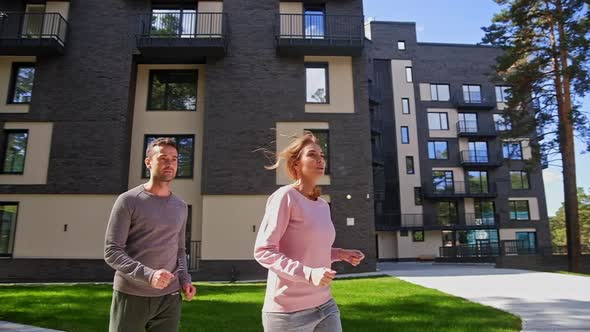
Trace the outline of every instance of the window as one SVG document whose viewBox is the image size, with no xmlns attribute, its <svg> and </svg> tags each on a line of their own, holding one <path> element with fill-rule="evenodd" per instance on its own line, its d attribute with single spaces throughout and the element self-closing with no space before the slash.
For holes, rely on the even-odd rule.
<svg viewBox="0 0 590 332">
<path fill-rule="evenodd" d="M 409 98 L 402 98 L 402 113 L 405 114 L 410 114 L 410 107 Z"/>
<path fill-rule="evenodd" d="M 328 78 L 328 63 L 305 63 L 306 71 L 306 103 L 314 103 L 325 104 L 329 103 Z"/>
<path fill-rule="evenodd" d="M 509 202 L 510 216 L 510 220 L 530 220 L 529 208 L 529 204 L 528 200 L 510 200 Z"/>
<path fill-rule="evenodd" d="M 421 231 L 414 231 L 412 232 L 413 236 L 413 242 L 424 242 L 424 231 L 420 230 Z"/>
<path fill-rule="evenodd" d="M 448 114 L 443 112 L 429 112 L 428 115 L 428 120 L 429 130 L 449 130 L 448 121 Z"/>
<path fill-rule="evenodd" d="M 449 159 L 448 145 L 448 141 L 429 141 L 428 144 L 428 151 L 429 159 L 434 160 L 438 159 L 445 160 Z"/>
<path fill-rule="evenodd" d="M 178 166 L 176 178 L 193 178 L 194 152 L 194 135 L 146 135 L 144 141 L 143 157 L 142 162 L 142 178 L 150 178 L 150 173 L 143 161 L 146 157 L 146 151 L 149 144 L 154 140 L 160 137 L 165 137 L 172 138 L 175 142 L 178 148 Z"/>
<path fill-rule="evenodd" d="M 408 144 L 410 143 L 409 132 L 409 128 L 406 126 L 402 126 L 401 129 L 401 143 L 404 144 Z"/>
<path fill-rule="evenodd" d="M 441 225 L 449 225 L 456 224 L 457 220 L 457 205 L 455 201 L 441 201 L 436 204 L 437 222 Z"/>
<path fill-rule="evenodd" d="M 507 118 L 504 115 L 500 114 L 495 114 L 494 113 L 493 118 L 495 125 L 495 129 L 498 131 L 510 131 L 511 129 L 511 124 Z"/>
<path fill-rule="evenodd" d="M 420 206 L 422 205 L 422 188 L 420 187 L 414 187 L 414 197 L 415 205 Z"/>
<path fill-rule="evenodd" d="M 12 74 L 8 104 L 26 104 L 31 102 L 35 71 L 34 63 L 14 63 L 12 67 Z"/>
<path fill-rule="evenodd" d="M 151 20 L 150 37 L 166 37 L 195 38 L 197 31 L 197 8 L 191 8 L 179 9 L 173 8 L 153 8 L 151 15 Z"/>
<path fill-rule="evenodd" d="M 475 224 L 480 225 L 495 225 L 495 206 L 493 201 L 487 200 L 477 200 L 477 198 L 474 202 L 474 210 Z"/>
<path fill-rule="evenodd" d="M 400 237 L 408 237 L 408 230 L 400 230 Z"/>
<path fill-rule="evenodd" d="M 407 67 L 405 68 L 406 76 L 406 82 L 410 83 L 413 82 L 412 69 L 412 67 Z"/>
<path fill-rule="evenodd" d="M 406 49 L 406 45 L 405 41 L 401 41 L 401 40 L 397 42 L 397 46 L 398 50 L 400 50 L 405 51 Z"/>
<path fill-rule="evenodd" d="M 433 188 L 435 193 L 454 193 L 454 180 L 452 171 L 432 171 L 433 181 Z"/>
<path fill-rule="evenodd" d="M 469 141 L 468 144 L 467 160 L 464 159 L 463 161 L 478 163 L 485 163 L 489 161 L 488 152 L 488 143 L 484 141 Z"/>
<path fill-rule="evenodd" d="M 480 103 L 482 102 L 481 91 L 481 86 L 477 85 L 463 85 L 463 93 L 464 101 L 467 103 Z"/>
<path fill-rule="evenodd" d="M 325 10 L 323 6 L 319 5 L 317 6 L 306 6 L 305 9 L 305 38 L 314 39 L 323 39 L 325 36 Z"/>
<path fill-rule="evenodd" d="M 305 131 L 309 131 L 310 132 L 316 137 L 323 152 L 326 165 L 325 170 L 325 174 L 328 175 L 330 174 L 329 159 L 330 156 L 329 151 L 329 130 L 321 129 L 305 129 Z"/>
<path fill-rule="evenodd" d="M 16 225 L 16 221 L 18 208 L 18 204 L 10 202 L 8 203 L 0 203 L 0 257 L 11 257 L 14 245 L 14 237 Z"/>
<path fill-rule="evenodd" d="M 3 164 L 2 173 L 9 174 L 23 174 L 25 165 L 26 154 L 28 138 L 28 130 L 5 130 L 5 147 L 3 155 Z"/>
<path fill-rule="evenodd" d="M 501 103 L 505 103 L 508 101 L 509 95 L 508 91 L 510 87 L 508 86 L 496 86 L 495 89 L 496 98 L 496 102 Z"/>
<path fill-rule="evenodd" d="M 458 114 L 459 118 L 459 131 L 463 133 L 477 133 L 478 131 L 478 127 L 477 114 L 475 113 L 460 113 Z"/>
<path fill-rule="evenodd" d="M 505 159 L 516 160 L 521 160 L 523 159 L 522 148 L 520 142 L 504 142 L 502 143 L 503 155 L 504 160 Z"/>
<path fill-rule="evenodd" d="M 488 180 L 488 176 L 487 171 L 468 171 L 469 193 L 485 193 L 489 192 Z"/>
<path fill-rule="evenodd" d="M 164 111 L 168 110 L 175 111 L 196 111 L 197 89 L 197 70 L 150 70 L 150 76 L 148 98 L 148 110 Z"/>
<path fill-rule="evenodd" d="M 430 84 L 431 92 L 431 100 L 434 101 L 449 101 L 450 99 L 450 86 L 447 84 Z"/>
<path fill-rule="evenodd" d="M 536 232 L 515 232 L 517 243 L 517 249 L 519 254 L 524 254 L 529 253 L 534 254 L 536 250 L 535 251 L 536 245 Z"/>
<path fill-rule="evenodd" d="M 409 174 L 414 174 L 414 158 L 411 156 L 406 156 L 406 173 Z"/>
<path fill-rule="evenodd" d="M 530 184 L 529 180 L 528 173 L 527 171 L 510 171 L 510 175 L 511 189 L 515 190 L 526 189 L 530 189 Z"/>
</svg>

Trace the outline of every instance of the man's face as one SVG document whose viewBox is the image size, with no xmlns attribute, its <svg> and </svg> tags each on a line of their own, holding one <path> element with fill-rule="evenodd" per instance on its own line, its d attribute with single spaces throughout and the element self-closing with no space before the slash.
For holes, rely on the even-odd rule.
<svg viewBox="0 0 590 332">
<path fill-rule="evenodd" d="M 151 158 L 146 158 L 145 161 L 146 167 L 150 170 L 151 178 L 161 182 L 171 182 L 175 178 L 177 171 L 177 166 L 178 152 L 174 147 L 165 145 L 166 146 L 155 146 L 153 149 Z"/>
</svg>

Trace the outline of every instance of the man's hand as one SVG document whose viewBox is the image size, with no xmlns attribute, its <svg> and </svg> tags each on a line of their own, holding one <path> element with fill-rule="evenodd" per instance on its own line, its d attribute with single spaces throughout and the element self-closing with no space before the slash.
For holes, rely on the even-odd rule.
<svg viewBox="0 0 590 332">
<path fill-rule="evenodd" d="M 183 285 L 182 286 L 182 290 L 184 294 L 187 301 L 191 301 L 192 299 L 196 293 L 196 287 L 191 283 L 187 283 Z"/>
<path fill-rule="evenodd" d="M 328 268 L 313 268 L 311 274 L 311 280 L 312 284 L 319 287 L 323 286 L 327 286 L 331 284 L 331 283 L 335 277 L 337 272 Z"/>
<path fill-rule="evenodd" d="M 356 266 L 365 258 L 365 256 L 361 251 L 357 250 L 341 249 L 339 253 L 339 258 L 343 261 L 345 261 L 351 264 L 351 265 Z"/>
<path fill-rule="evenodd" d="M 163 289 L 167 287 L 170 283 L 171 281 L 175 279 L 175 275 L 168 271 L 164 269 L 160 269 L 160 270 L 155 271 L 150 282 L 151 287 L 158 289 Z"/>
</svg>

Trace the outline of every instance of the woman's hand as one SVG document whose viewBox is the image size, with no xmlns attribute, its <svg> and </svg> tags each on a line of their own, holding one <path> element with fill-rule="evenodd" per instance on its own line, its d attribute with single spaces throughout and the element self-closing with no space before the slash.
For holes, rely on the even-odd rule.
<svg viewBox="0 0 590 332">
<path fill-rule="evenodd" d="M 341 249 L 339 253 L 339 256 L 340 260 L 347 262 L 354 266 L 357 266 L 365 257 L 365 256 L 360 250 Z"/>
<path fill-rule="evenodd" d="M 336 275 L 336 271 L 326 268 L 320 267 L 322 268 L 313 268 L 311 272 L 310 280 L 313 285 L 318 287 L 325 286 L 329 286 L 335 277 Z"/>
</svg>

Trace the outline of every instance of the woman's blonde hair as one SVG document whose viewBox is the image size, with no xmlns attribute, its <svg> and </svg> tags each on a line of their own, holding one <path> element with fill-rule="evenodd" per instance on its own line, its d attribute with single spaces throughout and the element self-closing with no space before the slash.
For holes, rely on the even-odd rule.
<svg viewBox="0 0 590 332">
<path fill-rule="evenodd" d="M 273 170 L 278 168 L 283 162 L 288 175 L 292 180 L 298 181 L 299 180 L 297 172 L 295 168 L 295 164 L 301 157 L 304 147 L 310 144 L 319 144 L 318 140 L 310 131 L 305 131 L 303 136 L 296 138 L 284 149 L 276 156 L 276 160 L 273 165 L 265 166 L 266 170 Z M 317 186 L 313 189 L 312 198 L 317 199 L 321 194 L 321 189 Z"/>
</svg>

